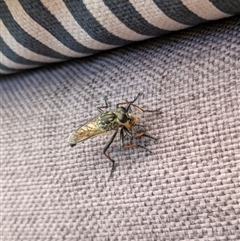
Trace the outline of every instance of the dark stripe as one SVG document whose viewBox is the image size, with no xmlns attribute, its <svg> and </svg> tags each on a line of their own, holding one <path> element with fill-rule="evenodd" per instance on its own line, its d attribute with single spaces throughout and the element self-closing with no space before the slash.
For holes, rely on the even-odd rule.
<svg viewBox="0 0 240 241">
<path fill-rule="evenodd" d="M 82 1 L 82 0 L 75 1 L 63 0 L 69 10 L 72 14 L 75 19 L 82 28 L 94 39 L 98 41 L 106 44 L 115 45 L 123 45 L 133 42 L 131 41 L 125 40 L 118 37 L 112 34 L 105 29 L 92 15 L 88 10 Z"/>
<path fill-rule="evenodd" d="M 40 25 L 47 30 L 54 36 L 64 45 L 68 47 L 70 49 L 77 52 L 87 54 L 93 54 L 99 52 L 99 50 L 95 50 L 85 47 L 76 41 L 62 25 L 56 18 L 55 16 L 51 14 L 49 10 L 39 1 L 41 0 L 19 0 L 22 6 L 29 16 L 33 19 Z"/>
<path fill-rule="evenodd" d="M 41 42 L 37 40 L 22 29 L 19 25 L 13 18 L 7 6 L 3 0 L 0 0 L 0 15 L 2 18 L 3 23 L 4 23 L 8 30 L 11 34 L 16 40 L 18 42 L 25 47 L 34 52 L 45 56 L 56 58 L 64 60 L 70 58 L 55 51 L 41 43 Z"/>
<path fill-rule="evenodd" d="M 180 23 L 187 25 L 196 25 L 200 23 L 201 23 L 208 21 L 204 19 L 199 17 L 188 9 L 188 8 L 184 6 L 180 0 L 170 0 L 172 1 L 166 0 L 154 0 L 155 4 L 169 17 L 174 20 Z"/>
<path fill-rule="evenodd" d="M 115 16 L 129 28 L 138 33 L 144 35 L 155 36 L 165 34 L 170 32 L 156 27 L 147 22 L 136 10 L 131 3 L 127 0 L 103 0 L 103 1 L 107 7 L 111 10 L 111 12 L 115 14 Z"/>
<path fill-rule="evenodd" d="M 1 36 L 0 39 L 0 44 L 2 53 L 8 58 L 13 61 L 17 63 L 29 65 L 37 65 L 44 64 L 41 62 L 37 62 L 30 60 L 24 58 L 20 56 L 9 47 L 2 38 Z"/>
<path fill-rule="evenodd" d="M 16 72 L 21 70 L 18 69 L 15 69 L 9 68 L 4 65 L 1 63 L 0 64 L 0 69 L 3 70 L 4 70 L 10 73 Z M 0 73 L 0 75 L 4 75 L 4 73 Z M 7 74 L 9 73 L 5 73 Z"/>
<path fill-rule="evenodd" d="M 210 3 L 211 1 L 213 5 L 221 11 L 225 13 L 233 15 L 238 14 L 240 14 L 240 1 L 238 0 L 225 0 L 227 1 L 219 0 L 210 0 Z"/>
</svg>

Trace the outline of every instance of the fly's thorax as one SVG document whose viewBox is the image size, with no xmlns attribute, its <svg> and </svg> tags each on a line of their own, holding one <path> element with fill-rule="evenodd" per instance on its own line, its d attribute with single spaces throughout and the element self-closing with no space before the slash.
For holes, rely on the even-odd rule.
<svg viewBox="0 0 240 241">
<path fill-rule="evenodd" d="M 103 129 L 107 131 L 119 128 L 120 127 L 124 126 L 128 129 L 132 129 L 134 127 L 135 123 L 139 123 L 140 121 L 140 117 L 128 112 L 125 107 L 120 107 L 116 109 L 104 112 L 100 114 L 97 123 L 98 123 L 98 127 Z"/>
<path fill-rule="evenodd" d="M 98 127 L 107 131 L 115 129 L 119 127 L 119 125 L 117 121 L 116 122 L 117 116 L 114 112 L 115 111 L 107 111 L 105 112 L 104 112 L 100 114 L 98 119 L 97 121 Z"/>
</svg>

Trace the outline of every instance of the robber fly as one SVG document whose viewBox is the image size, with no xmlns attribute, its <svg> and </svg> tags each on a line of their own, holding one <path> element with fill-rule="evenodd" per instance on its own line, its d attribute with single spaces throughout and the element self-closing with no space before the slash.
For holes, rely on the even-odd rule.
<svg viewBox="0 0 240 241">
<path fill-rule="evenodd" d="M 78 128 L 78 129 L 69 135 L 68 142 L 73 148 L 77 143 L 96 136 L 100 135 L 109 131 L 115 130 L 114 134 L 105 146 L 103 150 L 103 154 L 111 161 L 112 165 L 110 176 L 111 177 L 115 169 L 115 162 L 106 152 L 112 143 L 120 128 L 120 146 L 126 148 L 132 148 L 139 147 L 151 152 L 149 149 L 144 146 L 140 145 L 132 144 L 128 145 L 124 145 L 124 140 L 126 136 L 133 138 L 140 138 L 144 136 L 148 137 L 156 141 L 157 139 L 144 133 L 144 132 L 134 135 L 132 133 L 133 128 L 136 126 L 140 126 L 140 117 L 136 115 L 131 112 L 131 106 L 135 108 L 141 112 L 156 112 L 159 110 L 145 110 L 134 104 L 134 103 L 142 93 L 138 93 L 134 100 L 129 102 L 127 101 L 116 104 L 116 109 L 105 111 L 102 109 L 110 107 L 106 97 L 105 98 L 105 106 L 99 107 L 97 108 L 100 114 L 83 125 Z M 122 105 L 127 105 L 124 107 L 120 106 Z"/>
</svg>

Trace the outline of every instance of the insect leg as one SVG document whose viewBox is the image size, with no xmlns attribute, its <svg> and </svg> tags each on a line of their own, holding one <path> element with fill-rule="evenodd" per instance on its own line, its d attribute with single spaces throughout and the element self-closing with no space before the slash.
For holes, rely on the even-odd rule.
<svg viewBox="0 0 240 241">
<path fill-rule="evenodd" d="M 137 100 L 140 95 L 142 95 L 142 93 L 138 93 L 138 94 L 134 99 L 134 100 L 129 102 L 127 101 L 118 103 L 116 106 L 117 109 L 119 106 L 120 105 L 128 104 L 126 108 L 128 112 L 129 110 L 131 105 Z"/>
<path fill-rule="evenodd" d="M 106 108 L 110 107 L 108 100 L 108 98 L 106 97 L 104 97 L 105 106 L 98 107 L 97 110 L 101 113 L 105 112 L 102 110 L 102 108 Z"/>
<path fill-rule="evenodd" d="M 138 111 L 143 112 L 157 112 L 161 109 L 151 110 L 147 110 L 143 109 L 140 107 L 132 103 L 131 106 L 132 106 L 138 110 Z"/>
<path fill-rule="evenodd" d="M 143 112 L 157 112 L 161 109 L 151 110 L 146 110 L 134 104 L 134 103 L 142 93 L 138 93 L 138 94 L 133 101 L 127 102 L 129 101 L 122 102 L 117 104 L 117 108 L 120 106 L 118 105 L 122 105 L 127 104 L 127 107 L 126 108 L 128 112 L 131 106 L 132 106 L 138 110 L 138 111 Z"/>
<path fill-rule="evenodd" d="M 151 153 L 152 153 L 152 151 L 146 147 L 138 144 L 131 144 L 127 145 L 123 145 L 123 147 L 126 149 L 139 147 Z M 137 134 L 133 135 L 135 136 L 131 136 L 133 140 L 134 139 L 138 139 L 144 136 L 154 140 L 155 141 L 157 141 L 157 138 L 156 138 L 144 133 L 139 133 Z"/>
<path fill-rule="evenodd" d="M 129 102 L 128 103 L 127 107 L 126 108 L 128 112 L 131 106 L 132 104 L 133 106 L 133 103 L 137 100 L 140 95 L 142 95 L 142 93 L 138 93 L 138 94 L 133 101 Z"/>
<path fill-rule="evenodd" d="M 126 149 L 135 148 L 139 147 L 151 153 L 152 153 L 152 151 L 146 147 L 138 144 L 130 144 L 128 145 L 127 145 L 122 146 Z"/>
<path fill-rule="evenodd" d="M 121 147 L 124 146 L 124 139 L 125 137 L 123 128 L 121 128 L 120 133 L 120 145 Z"/>
<path fill-rule="evenodd" d="M 131 132 L 125 127 L 122 127 L 120 131 L 120 146 L 123 147 L 124 145 L 124 140 L 126 136 L 130 136 L 128 137 L 133 138 L 133 136 Z"/>
<path fill-rule="evenodd" d="M 104 155 L 112 162 L 112 166 L 111 170 L 110 177 L 112 176 L 115 169 L 115 162 L 106 152 L 108 148 L 109 148 L 112 143 L 118 132 L 118 130 L 116 130 L 116 131 L 108 142 L 105 146 L 103 152 Z"/>
<path fill-rule="evenodd" d="M 152 136 L 142 132 L 143 133 L 139 133 L 133 136 L 134 139 L 138 139 L 144 136 L 154 140 L 155 141 L 159 140 L 158 139 Z"/>
<path fill-rule="evenodd" d="M 130 137 L 131 138 L 133 138 L 133 136 L 131 132 L 125 127 L 123 127 L 123 129 L 126 135 Z"/>
<path fill-rule="evenodd" d="M 130 108 L 130 106 L 132 106 L 138 110 L 138 111 L 143 112 L 159 112 L 160 109 L 152 110 L 147 110 L 143 109 L 140 107 L 130 102 L 121 102 L 123 103 L 118 103 L 118 105 L 121 105 L 128 104 L 128 105 L 126 108 L 128 112 Z"/>
<path fill-rule="evenodd" d="M 134 126 L 136 127 L 140 127 L 146 131 L 146 127 L 145 126 L 138 123 L 135 123 Z"/>
</svg>

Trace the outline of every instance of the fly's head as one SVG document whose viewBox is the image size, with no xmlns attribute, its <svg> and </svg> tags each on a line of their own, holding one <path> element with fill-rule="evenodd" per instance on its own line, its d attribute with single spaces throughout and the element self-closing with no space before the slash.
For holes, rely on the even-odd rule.
<svg viewBox="0 0 240 241">
<path fill-rule="evenodd" d="M 120 126 L 124 126 L 129 130 L 133 128 L 135 124 L 140 122 L 140 117 L 136 115 L 132 114 L 134 113 L 129 113 L 126 108 L 122 107 L 120 107 L 116 109 L 115 113 L 117 117 L 117 121 L 119 125 Z"/>
</svg>

